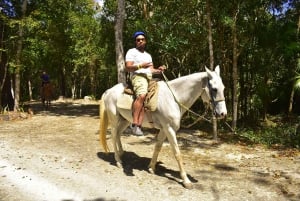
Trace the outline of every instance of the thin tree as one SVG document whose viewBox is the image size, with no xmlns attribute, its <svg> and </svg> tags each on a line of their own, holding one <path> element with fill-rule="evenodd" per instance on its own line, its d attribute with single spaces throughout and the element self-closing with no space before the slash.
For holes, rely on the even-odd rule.
<svg viewBox="0 0 300 201">
<path fill-rule="evenodd" d="M 238 47 L 237 30 L 237 19 L 239 11 L 239 7 L 236 7 L 238 8 L 234 11 L 233 16 L 232 33 L 233 45 L 232 72 L 233 85 L 232 88 L 232 96 L 233 110 L 232 125 L 232 129 L 236 129 L 237 122 L 238 106 L 238 70 L 237 66 L 238 58 L 238 50 L 237 45 Z"/>
<path fill-rule="evenodd" d="M 14 95 L 14 111 L 18 111 L 19 110 L 20 92 L 20 74 L 21 62 L 21 58 L 23 42 L 23 23 L 25 16 L 27 8 L 27 0 L 23 0 L 22 2 L 21 13 L 21 19 L 19 24 L 18 35 L 17 47 L 16 58 L 15 78 Z"/>
<path fill-rule="evenodd" d="M 293 105 L 294 95 L 296 90 L 299 90 L 300 86 L 300 74 L 299 74 L 296 72 L 297 75 L 294 78 L 294 82 L 290 97 L 289 103 L 288 114 L 291 114 L 293 109 Z M 299 38 L 300 24 L 300 15 L 298 19 L 297 34 L 297 39 Z M 300 58 L 296 61 L 298 62 L 297 65 L 296 70 L 299 69 L 300 71 Z"/>
<path fill-rule="evenodd" d="M 4 84 L 6 79 L 7 69 L 7 58 L 6 54 L 8 54 L 4 51 L 2 50 L 5 50 L 4 39 L 5 29 L 5 25 L 3 22 L 0 26 L 1 30 L 0 35 L 0 46 L 1 50 L 0 55 L 0 70 L 2 74 L 0 77 L 1 78 L 0 83 L 0 111 L 2 111 L 2 95 Z"/>
<path fill-rule="evenodd" d="M 118 72 L 118 83 L 125 83 L 126 81 L 124 69 L 125 69 L 124 53 L 123 42 L 123 30 L 125 14 L 125 0 L 118 0 L 117 3 L 118 3 L 117 7 L 116 20 L 114 29 L 115 31 L 115 43 L 116 57 L 116 61 Z"/>
<path fill-rule="evenodd" d="M 210 0 L 207 0 L 206 3 L 207 3 L 206 7 L 207 11 L 207 18 L 208 36 L 209 51 L 210 65 L 210 69 L 213 70 L 214 66 L 214 62 L 213 45 L 212 30 L 211 13 L 211 4 Z M 212 111 L 212 118 L 213 130 L 213 134 L 214 140 L 217 140 L 217 120 L 216 116 L 215 116 Z"/>
</svg>

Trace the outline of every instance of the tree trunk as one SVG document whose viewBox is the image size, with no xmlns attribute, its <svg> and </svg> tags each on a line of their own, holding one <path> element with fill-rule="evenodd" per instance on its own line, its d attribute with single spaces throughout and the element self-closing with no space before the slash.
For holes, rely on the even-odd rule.
<svg viewBox="0 0 300 201">
<path fill-rule="evenodd" d="M 1 51 L 0 54 L 0 74 L 1 72 L 0 81 L 0 111 L 2 111 L 2 94 L 4 90 L 4 85 L 6 80 L 7 70 L 7 53 L 5 51 Z M 1 25 L 0 42 L 0 48 L 4 50 L 5 50 L 4 39 L 5 25 L 3 24 Z"/>
<path fill-rule="evenodd" d="M 291 92 L 289 103 L 288 115 L 290 115 L 292 112 L 293 106 L 294 92 L 294 87 Z"/>
<path fill-rule="evenodd" d="M 213 70 L 214 70 L 214 60 L 213 47 L 212 30 L 211 13 L 211 7 L 210 0 L 205 1 L 207 2 L 207 18 L 208 34 L 209 51 L 210 65 L 210 69 Z"/>
<path fill-rule="evenodd" d="M 124 56 L 123 41 L 123 29 L 125 14 L 125 0 L 118 0 L 118 6 L 116 15 L 115 30 L 115 41 L 116 57 L 116 61 L 118 72 L 118 83 L 126 83 L 125 74 L 125 70 L 124 72 L 125 66 Z"/>
<path fill-rule="evenodd" d="M 288 114 L 289 115 L 292 113 L 293 107 L 294 94 L 295 92 L 294 86 L 292 86 L 292 89 L 289 101 Z M 300 28 L 300 15 L 298 18 L 297 36 L 298 39 Z M 296 65 L 298 65 L 297 63 Z"/>
<path fill-rule="evenodd" d="M 28 80 L 28 89 L 30 101 L 34 100 L 33 99 L 32 94 L 32 85 L 30 80 Z"/>
<path fill-rule="evenodd" d="M 20 92 L 20 77 L 21 59 L 22 50 L 23 40 L 23 22 L 22 22 L 25 17 L 27 6 L 27 0 L 23 0 L 22 4 L 22 8 L 21 13 L 22 11 L 22 16 L 21 21 L 19 25 L 18 38 L 19 36 L 17 43 L 16 62 L 15 77 L 15 83 L 14 88 L 15 86 L 14 95 L 14 111 L 18 111 L 19 110 Z"/>
<path fill-rule="evenodd" d="M 94 62 L 93 63 L 91 66 L 90 81 L 91 91 L 90 93 L 95 96 L 96 96 L 97 92 L 96 94 L 96 83 L 95 85 L 96 81 L 95 83 L 96 77 L 95 79 L 96 72 L 95 68 L 96 69 Z"/>
<path fill-rule="evenodd" d="M 148 0 L 143 0 L 142 4 L 144 5 L 142 5 L 143 9 L 142 7 L 144 19 L 149 19 L 150 15 L 149 11 L 148 10 L 147 4 Z"/>
<path fill-rule="evenodd" d="M 66 76 L 65 74 L 66 70 L 64 66 L 65 65 L 61 65 L 64 67 L 60 68 L 60 75 L 61 79 L 60 84 L 60 94 L 59 96 L 63 98 L 67 97 L 66 96 L 66 83 L 65 78 L 66 80 Z"/>
<path fill-rule="evenodd" d="M 238 71 L 237 67 L 238 55 L 238 47 L 237 49 L 238 44 L 237 33 L 236 24 L 238 12 L 238 10 L 237 10 L 234 16 L 233 23 L 232 31 L 233 41 L 233 55 L 232 74 L 233 84 L 232 88 L 232 92 L 233 110 L 232 125 L 232 129 L 235 130 L 237 125 L 238 104 Z"/>
<path fill-rule="evenodd" d="M 74 81 L 72 85 L 71 90 L 72 95 L 71 95 L 73 100 L 76 99 L 76 82 Z"/>
<path fill-rule="evenodd" d="M 212 29 L 211 14 L 211 7 L 210 0 L 207 0 L 207 17 L 208 35 L 209 51 L 210 65 L 210 69 L 213 70 L 214 70 L 214 62 L 213 45 Z M 217 140 L 217 119 L 212 111 L 212 116 L 213 132 L 213 136 L 214 140 Z"/>
</svg>

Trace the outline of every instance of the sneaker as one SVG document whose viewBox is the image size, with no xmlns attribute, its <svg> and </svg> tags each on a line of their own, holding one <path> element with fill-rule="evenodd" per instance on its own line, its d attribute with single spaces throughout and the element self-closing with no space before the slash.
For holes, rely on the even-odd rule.
<svg viewBox="0 0 300 201">
<path fill-rule="evenodd" d="M 139 136 L 143 136 L 143 133 L 140 127 L 136 126 L 132 126 L 134 127 L 131 127 L 133 134 Z"/>
</svg>

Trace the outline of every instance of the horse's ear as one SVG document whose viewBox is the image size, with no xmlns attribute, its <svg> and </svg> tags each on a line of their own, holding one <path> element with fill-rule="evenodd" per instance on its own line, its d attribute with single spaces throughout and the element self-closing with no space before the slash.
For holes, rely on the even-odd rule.
<svg viewBox="0 0 300 201">
<path fill-rule="evenodd" d="M 219 76 L 220 76 L 220 68 L 218 64 L 215 69 L 216 74 Z"/>
<path fill-rule="evenodd" d="M 205 68 L 209 78 L 211 79 L 212 77 L 212 71 L 205 66 Z"/>
</svg>

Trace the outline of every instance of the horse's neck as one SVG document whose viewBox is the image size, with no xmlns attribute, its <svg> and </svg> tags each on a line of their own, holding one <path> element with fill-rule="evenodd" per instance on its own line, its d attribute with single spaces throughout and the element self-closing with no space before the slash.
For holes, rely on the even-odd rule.
<svg viewBox="0 0 300 201">
<path fill-rule="evenodd" d="M 185 107 L 190 108 L 194 103 L 204 92 L 207 81 L 207 74 L 206 72 L 202 72 L 200 73 L 196 73 L 178 78 L 169 82 L 169 85 L 174 95 L 178 102 L 184 105 Z"/>
</svg>

